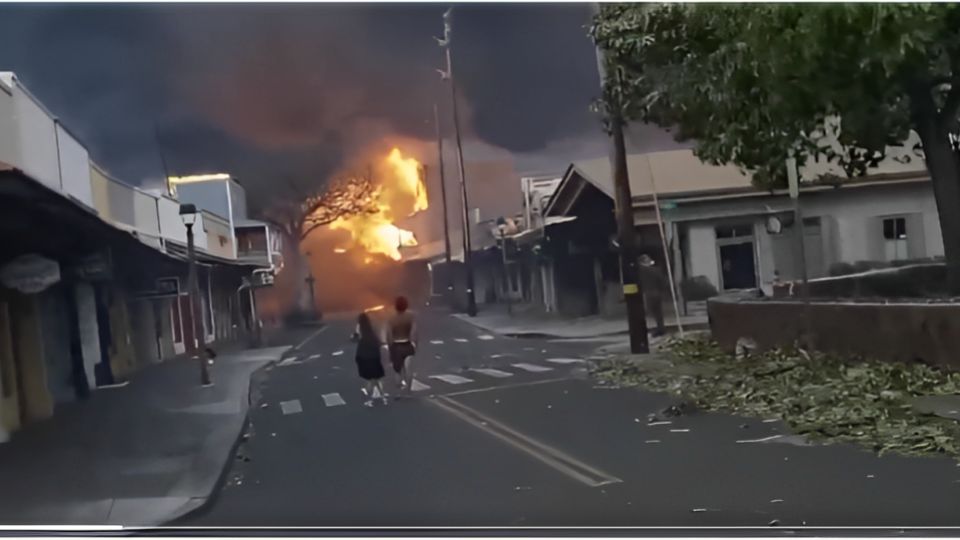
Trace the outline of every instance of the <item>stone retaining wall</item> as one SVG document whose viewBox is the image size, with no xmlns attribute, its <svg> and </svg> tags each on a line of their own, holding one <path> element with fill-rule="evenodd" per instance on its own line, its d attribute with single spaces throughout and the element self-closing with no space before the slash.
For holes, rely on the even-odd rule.
<svg viewBox="0 0 960 540">
<path fill-rule="evenodd" d="M 922 361 L 930 364 L 960 368 L 960 303 L 927 304 L 923 303 L 811 302 L 808 307 L 796 300 L 755 300 L 718 297 L 708 302 L 708 313 L 713 336 L 724 349 L 733 352 L 739 338 L 752 338 L 760 349 L 791 345 L 800 340 L 803 333 L 806 308 L 811 331 L 806 342 L 817 350 L 895 361 Z"/>
</svg>

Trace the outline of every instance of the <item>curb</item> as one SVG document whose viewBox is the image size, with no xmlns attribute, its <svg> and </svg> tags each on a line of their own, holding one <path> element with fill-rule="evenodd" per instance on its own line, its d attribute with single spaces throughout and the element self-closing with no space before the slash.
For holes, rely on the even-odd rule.
<svg viewBox="0 0 960 540">
<path fill-rule="evenodd" d="M 253 403 L 252 397 L 253 391 L 253 378 L 276 364 L 294 348 L 292 344 L 276 359 L 269 361 L 252 372 L 246 382 L 246 407 L 241 424 L 215 482 L 208 496 L 202 498 L 198 497 L 193 499 L 182 507 L 183 511 L 176 513 L 158 526 L 175 526 L 186 519 L 198 516 L 211 507 L 218 499 L 223 488 L 232 465 L 231 457 L 235 456 L 242 441 L 242 436 L 246 433 L 250 423 L 250 413 Z"/>
</svg>

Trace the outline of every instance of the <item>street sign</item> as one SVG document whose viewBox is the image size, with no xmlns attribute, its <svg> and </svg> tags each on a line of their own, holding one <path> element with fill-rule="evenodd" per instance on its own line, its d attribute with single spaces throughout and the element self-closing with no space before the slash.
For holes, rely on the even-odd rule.
<svg viewBox="0 0 960 540">
<path fill-rule="evenodd" d="M 59 262 L 35 254 L 27 254 L 17 258 L 0 268 L 0 283 L 9 288 L 28 294 L 39 293 L 60 281 L 61 277 Z"/>
</svg>

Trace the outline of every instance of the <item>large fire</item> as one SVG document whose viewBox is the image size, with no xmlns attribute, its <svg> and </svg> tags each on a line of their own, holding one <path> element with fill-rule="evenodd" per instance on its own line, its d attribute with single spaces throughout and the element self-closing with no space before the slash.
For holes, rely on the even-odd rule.
<svg viewBox="0 0 960 540">
<path fill-rule="evenodd" d="M 335 220 L 328 226 L 332 230 L 344 230 L 350 233 L 352 241 L 360 246 L 369 254 L 382 254 L 399 261 L 402 257 L 399 248 L 418 245 L 413 232 L 397 227 L 394 223 L 398 217 L 410 216 L 428 208 L 428 200 L 420 163 L 412 157 L 405 157 L 398 148 L 393 148 L 385 159 L 385 172 L 380 179 L 380 184 L 375 194 L 378 210 L 374 213 L 363 214 Z M 365 262 L 372 262 L 372 258 L 367 256 Z"/>
</svg>

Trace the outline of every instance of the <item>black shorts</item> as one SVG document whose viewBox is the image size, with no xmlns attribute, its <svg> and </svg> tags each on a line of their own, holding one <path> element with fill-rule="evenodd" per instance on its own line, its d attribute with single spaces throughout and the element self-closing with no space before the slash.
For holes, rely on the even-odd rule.
<svg viewBox="0 0 960 540">
<path fill-rule="evenodd" d="M 406 358 L 413 356 L 415 353 L 415 349 L 412 343 L 408 342 L 398 342 L 390 344 L 389 348 L 391 363 L 394 369 L 398 373 L 400 373 L 404 365 Z"/>
</svg>

